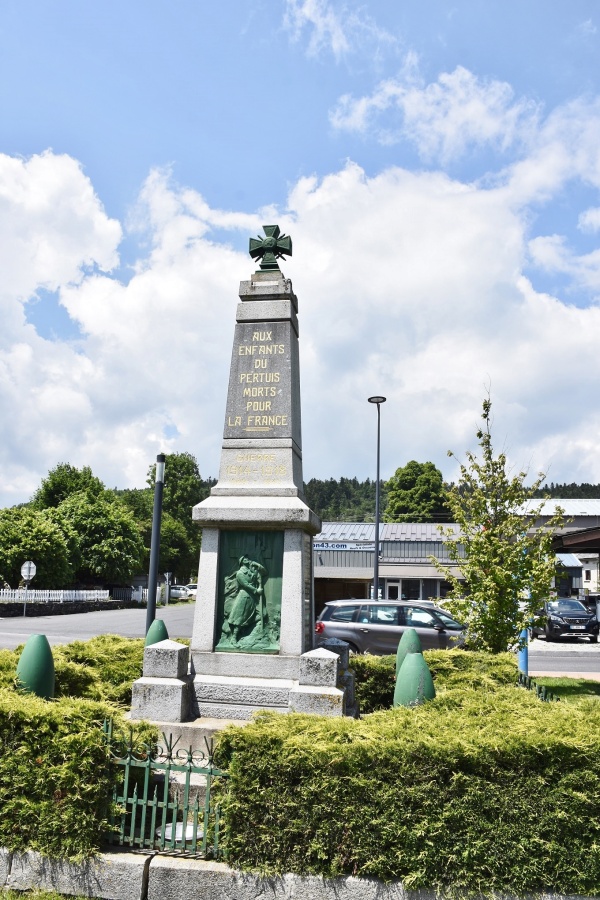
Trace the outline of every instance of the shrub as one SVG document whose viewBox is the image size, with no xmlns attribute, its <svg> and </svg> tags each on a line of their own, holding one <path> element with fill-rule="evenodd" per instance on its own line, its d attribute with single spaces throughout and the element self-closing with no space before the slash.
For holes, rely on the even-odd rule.
<svg viewBox="0 0 600 900">
<path fill-rule="evenodd" d="M 600 751 L 600 708 L 596 701 L 583 701 L 577 706 L 540 703 L 530 692 L 497 684 L 494 690 L 448 687 L 422 708 L 381 711 L 358 721 L 311 716 L 264 714 L 243 728 L 230 728 L 223 733 L 218 748 L 218 764 L 229 767 L 230 791 L 225 800 L 224 833 L 230 865 L 272 873 L 289 871 L 333 876 L 345 874 L 403 880 L 408 888 L 455 888 L 473 891 L 596 893 L 600 887 L 599 823 L 600 781 L 595 765 Z M 482 666 L 481 676 L 486 683 L 509 677 L 503 665 L 491 673 Z"/>
<path fill-rule="evenodd" d="M 56 696 L 74 696 L 106 701 L 127 706 L 131 704 L 132 683 L 142 674 L 144 640 L 124 638 L 116 635 L 102 635 L 86 641 L 76 641 L 66 645 L 53 647 L 56 677 Z"/>
<path fill-rule="evenodd" d="M 108 801 L 116 773 L 109 765 L 102 725 L 105 718 L 114 714 L 114 709 L 105 704 L 84 700 L 65 699 L 51 702 L 7 688 L 0 688 L 0 831 L 0 845 L 12 850 L 32 849 L 57 857 L 88 855 L 100 848 L 107 822 Z"/>
<path fill-rule="evenodd" d="M 517 679 L 517 667 L 514 655 L 509 653 L 493 654 L 456 649 L 458 650 L 432 650 L 423 652 L 438 691 L 441 687 L 468 686 L 490 690 L 499 685 L 508 685 L 515 684 Z M 395 656 L 354 655 L 350 661 L 350 665 L 355 674 L 357 697 L 362 715 L 392 707 L 395 683 Z"/>
</svg>

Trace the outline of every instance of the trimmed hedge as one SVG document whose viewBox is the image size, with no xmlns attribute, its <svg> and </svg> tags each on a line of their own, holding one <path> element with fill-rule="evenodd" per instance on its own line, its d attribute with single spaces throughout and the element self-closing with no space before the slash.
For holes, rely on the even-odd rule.
<svg viewBox="0 0 600 900">
<path fill-rule="evenodd" d="M 99 849 L 106 826 L 107 802 L 115 776 L 108 766 L 108 757 L 102 726 L 105 717 L 115 712 L 106 705 L 82 700 L 45 701 L 32 695 L 1 688 L 0 696 L 0 845 L 13 850 L 33 849 L 56 857 L 88 855 Z"/>
<path fill-rule="evenodd" d="M 131 705 L 132 684 L 142 674 L 144 640 L 126 638 L 115 635 L 102 635 L 86 641 L 76 641 L 66 645 L 53 646 L 52 651 L 55 663 L 56 697 L 75 697 L 112 703 L 127 707 Z M 0 650 L 0 686 L 14 686 L 17 663 L 23 646 L 13 650 Z"/>
<path fill-rule="evenodd" d="M 223 836 L 231 866 L 270 873 L 292 872 L 330 876 L 345 874 L 402 880 L 410 888 L 452 888 L 487 893 L 494 891 L 596 894 L 600 889 L 600 779 L 596 771 L 600 750 L 600 706 L 594 699 L 574 706 L 540 703 L 529 691 L 498 685 L 491 691 L 439 686 L 437 698 L 419 708 L 387 710 L 357 721 L 301 715 L 264 714 L 243 728 L 230 728 L 223 733 L 218 746 L 218 763 L 229 768 L 229 793 L 225 798 Z M 499 681 L 507 675 L 497 659 Z M 461 663 L 445 674 L 451 681 Z"/>
<path fill-rule="evenodd" d="M 84 642 L 76 641 L 66 645 L 53 647 L 57 689 L 57 696 L 73 696 L 82 697 L 130 706 L 133 682 L 142 675 L 144 644 L 144 639 L 131 639 L 109 634 L 96 637 Z"/>
<path fill-rule="evenodd" d="M 431 672 L 437 690 L 441 687 L 466 687 L 492 690 L 501 685 L 516 685 L 518 671 L 514 654 L 504 653 L 494 655 L 481 652 L 458 650 L 429 650 L 423 654 Z M 350 660 L 350 666 L 355 675 L 356 695 L 363 715 L 393 707 L 396 656 L 353 655 Z"/>
<path fill-rule="evenodd" d="M 113 718 L 115 735 L 126 732 L 121 705 L 130 701 L 132 681 L 142 672 L 143 640 L 132 640 L 110 635 L 53 648 L 56 674 L 57 700 L 46 701 L 16 689 L 14 685 L 19 651 L 0 650 L 0 845 L 13 850 L 35 850 L 54 857 L 90 856 L 103 846 L 113 785 L 119 776 L 117 768 L 110 766 L 102 725 L 106 718 Z M 131 723 L 139 740 L 156 740 L 156 730 L 143 723 Z"/>
</svg>

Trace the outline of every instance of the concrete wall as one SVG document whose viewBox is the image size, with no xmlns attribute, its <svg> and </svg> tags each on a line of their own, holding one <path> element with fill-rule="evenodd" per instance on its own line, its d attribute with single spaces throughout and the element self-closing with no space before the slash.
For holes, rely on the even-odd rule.
<svg viewBox="0 0 600 900">
<path fill-rule="evenodd" d="M 80 862 L 48 859 L 35 852 L 13 853 L 0 848 L 0 891 L 5 887 L 17 891 L 29 891 L 35 888 L 58 892 L 68 896 L 76 895 L 105 900 L 258 900 L 381 900 L 444 900 L 434 891 L 409 891 L 399 882 L 385 883 L 372 879 L 357 878 L 352 876 L 327 879 L 317 876 L 302 876 L 290 874 L 265 878 L 232 870 L 223 863 L 123 851 L 97 855 L 94 859 Z M 588 900 L 564 895 L 544 894 L 544 900 Z M 511 895 L 503 894 L 504 900 L 511 900 Z"/>
<path fill-rule="evenodd" d="M 74 601 L 56 602 L 52 601 L 36 602 L 27 602 L 27 617 L 35 617 L 51 615 L 63 615 L 105 610 L 112 610 L 138 607 L 141 605 L 133 601 Z M 18 617 L 23 615 L 23 600 L 14 602 L 0 603 L 0 617 Z"/>
</svg>

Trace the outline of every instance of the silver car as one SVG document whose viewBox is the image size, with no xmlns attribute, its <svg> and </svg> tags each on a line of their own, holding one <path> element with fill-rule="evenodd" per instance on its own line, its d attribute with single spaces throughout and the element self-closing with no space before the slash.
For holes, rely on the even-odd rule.
<svg viewBox="0 0 600 900">
<path fill-rule="evenodd" d="M 351 652 L 382 655 L 395 653 L 402 634 L 408 628 L 414 628 L 419 636 L 423 649 L 444 649 L 462 645 L 464 626 L 457 622 L 444 610 L 432 605 L 409 601 L 371 601 L 351 599 L 327 602 L 316 623 L 315 630 L 317 641 L 327 638 L 335 638 L 346 641 L 350 646 Z"/>
</svg>

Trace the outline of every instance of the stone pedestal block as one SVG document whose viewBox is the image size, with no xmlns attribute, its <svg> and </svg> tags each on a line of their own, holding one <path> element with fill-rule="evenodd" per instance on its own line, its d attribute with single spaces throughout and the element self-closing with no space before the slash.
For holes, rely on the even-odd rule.
<svg viewBox="0 0 600 900">
<path fill-rule="evenodd" d="M 338 656 L 339 662 L 337 677 L 337 686 L 345 693 L 346 711 L 346 715 L 358 718 L 360 713 L 357 701 L 355 695 L 355 679 L 354 674 L 349 667 L 349 646 L 345 641 L 332 638 L 320 642 L 319 649 L 328 651 L 333 653 Z"/>
<path fill-rule="evenodd" d="M 188 673 L 189 650 L 187 646 L 171 640 L 165 640 L 146 647 L 144 651 L 143 670 L 144 677 L 155 678 L 166 678 L 185 679 Z"/>
<path fill-rule="evenodd" d="M 337 687 L 339 658 L 337 654 L 324 648 L 317 648 L 302 655 L 300 662 L 299 685 L 324 686 Z"/>
<path fill-rule="evenodd" d="M 333 687 L 324 687 L 304 685 L 299 685 L 290 691 L 289 700 L 289 708 L 290 712 L 308 713 L 331 716 L 341 716 L 345 714 L 345 700 L 343 690 Z"/>
<path fill-rule="evenodd" d="M 232 711 L 244 711 L 244 718 L 250 717 L 252 713 L 264 709 L 274 710 L 282 712 L 287 712 L 289 693 L 295 682 L 283 679 L 222 677 L 203 675 L 195 678 L 193 687 L 194 693 L 194 709 L 201 716 L 213 716 L 217 718 L 236 718 Z"/>
<path fill-rule="evenodd" d="M 187 675 L 184 679 L 174 678 L 158 678 L 144 676 L 133 683 L 131 715 L 132 719 L 164 720 L 165 721 L 180 722 L 188 720 L 190 713 L 190 689 L 191 677 Z"/>
<path fill-rule="evenodd" d="M 347 642 L 334 638 L 328 638 L 319 642 L 319 648 L 328 650 L 337 654 L 340 660 L 340 670 L 346 670 L 349 665 L 349 655 L 350 649 Z"/>
</svg>

